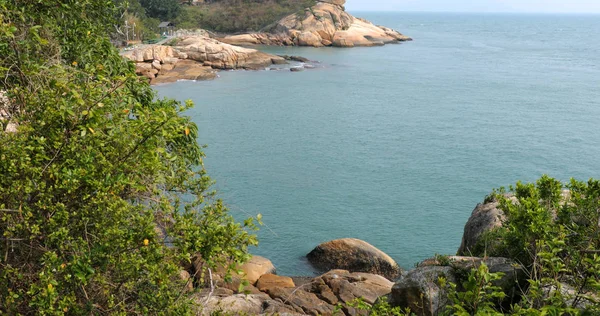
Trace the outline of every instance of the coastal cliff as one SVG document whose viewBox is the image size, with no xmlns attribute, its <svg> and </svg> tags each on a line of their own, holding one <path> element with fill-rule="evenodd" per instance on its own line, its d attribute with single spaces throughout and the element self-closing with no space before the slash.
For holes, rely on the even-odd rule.
<svg viewBox="0 0 600 316">
<path fill-rule="evenodd" d="M 263 29 L 264 32 L 225 36 L 219 39 L 224 42 L 236 45 L 249 45 L 256 44 L 271 45 L 306 46 L 321 47 L 325 46 L 344 47 L 367 46 L 377 46 L 411 40 L 411 38 L 387 27 L 375 25 L 364 19 L 354 17 L 345 11 L 345 0 L 321 0 L 311 7 L 305 9 L 302 13 L 289 15 Z"/>
</svg>

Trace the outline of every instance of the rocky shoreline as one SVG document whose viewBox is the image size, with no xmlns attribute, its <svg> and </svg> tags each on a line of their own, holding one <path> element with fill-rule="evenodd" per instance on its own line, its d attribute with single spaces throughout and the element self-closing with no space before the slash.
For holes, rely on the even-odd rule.
<svg viewBox="0 0 600 316">
<path fill-rule="evenodd" d="M 150 80 L 151 84 L 169 83 L 179 80 L 209 80 L 217 77 L 217 71 L 235 69 L 258 70 L 265 69 L 272 65 L 286 64 L 290 60 L 306 59 L 272 55 L 249 47 L 253 45 L 275 45 L 320 47 L 327 46 L 339 47 L 376 46 L 413 40 L 392 29 L 382 26 L 377 26 L 366 20 L 354 17 L 346 12 L 344 6 L 345 0 L 321 0 L 301 14 L 292 14 L 267 27 L 263 32 L 233 35 L 218 36 L 203 30 L 178 32 L 180 35 L 170 40 L 168 45 L 141 45 L 132 50 L 123 51 L 122 55 L 135 63 L 137 74 Z M 290 71 L 297 71 L 315 68 L 311 64 L 291 67 Z"/>
<path fill-rule="evenodd" d="M 298 14 L 292 14 L 265 28 L 263 32 L 225 36 L 218 38 L 223 42 L 236 45 L 255 45 L 259 44 L 266 45 L 305 46 L 320 47 L 326 46 L 341 47 L 372 46 L 378 46 L 412 40 L 411 38 L 387 27 L 375 25 L 365 19 L 354 17 L 345 11 L 345 0 L 318 0 L 315 5 Z"/>
<path fill-rule="evenodd" d="M 448 288 L 439 282 L 440 278 L 459 285 L 470 270 L 485 264 L 491 273 L 502 272 L 502 277 L 494 283 L 507 295 L 499 304 L 507 307 L 519 300 L 523 290 L 527 285 L 527 274 L 525 268 L 513 260 L 507 258 L 459 256 L 435 256 L 420 263 L 412 270 L 405 271 L 388 255 L 365 241 L 352 238 L 344 238 L 326 242 L 319 245 L 307 255 L 309 262 L 325 273 L 316 277 L 276 276 L 276 269 L 268 258 L 256 256 L 240 267 L 241 274 L 234 275 L 230 283 L 225 282 L 217 270 L 212 283 L 194 276 L 202 268 L 201 259 L 196 259 L 191 267 L 183 273 L 189 284 L 205 285 L 195 295 L 195 299 L 203 308 L 203 315 L 219 312 L 250 315 L 270 314 L 287 315 L 332 315 L 336 313 L 346 315 L 367 315 L 366 311 L 354 308 L 352 302 L 360 298 L 364 303 L 373 304 L 383 297 L 393 306 L 408 308 L 417 315 L 436 315 L 442 312 L 450 302 Z M 463 242 L 458 251 L 463 254 L 469 251 L 469 245 L 474 245 L 483 234 L 498 226 L 498 218 L 502 219 L 502 212 L 494 200 L 477 205 L 465 226 Z M 205 287 L 207 283 L 212 284 L 210 288 Z"/>
</svg>

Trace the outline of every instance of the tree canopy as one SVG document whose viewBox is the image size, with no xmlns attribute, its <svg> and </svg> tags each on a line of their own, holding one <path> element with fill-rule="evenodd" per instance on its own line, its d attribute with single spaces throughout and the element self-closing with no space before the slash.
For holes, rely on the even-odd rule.
<svg viewBox="0 0 600 316">
<path fill-rule="evenodd" d="M 0 90 L 7 96 L 0 101 L 0 295 L 0 313 L 17 314 L 135 314 L 160 313 L 193 314 L 194 303 L 183 293 L 185 282 L 178 277 L 182 264 L 199 255 L 209 267 L 247 260 L 247 247 L 257 243 L 251 231 L 255 226 L 252 219 L 237 224 L 210 188 L 212 182 L 202 165 L 203 153 L 197 142 L 197 127 L 185 114 L 191 103 L 181 104 L 173 100 L 157 99 L 149 84 L 135 75 L 133 64 L 126 62 L 107 38 L 118 14 L 112 0 L 60 0 L 52 1 L 0 0 Z M 9 124 L 16 126 L 16 132 L 5 131 Z"/>
<path fill-rule="evenodd" d="M 180 5 L 178 0 L 139 0 L 141 5 L 145 9 L 145 13 L 148 17 L 155 18 L 160 20 L 165 21 L 171 20 L 177 17 L 181 9 Z"/>
</svg>

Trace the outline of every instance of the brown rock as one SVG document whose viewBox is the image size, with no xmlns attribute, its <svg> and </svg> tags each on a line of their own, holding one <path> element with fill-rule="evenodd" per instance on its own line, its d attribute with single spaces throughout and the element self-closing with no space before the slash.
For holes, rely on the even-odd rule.
<svg viewBox="0 0 600 316">
<path fill-rule="evenodd" d="M 137 63 L 135 64 L 136 68 L 136 74 L 140 75 L 147 71 L 152 69 L 152 64 L 150 63 L 146 63 L 140 62 L 142 63 Z"/>
<path fill-rule="evenodd" d="M 445 287 L 441 286 L 438 281 L 440 277 L 443 277 L 449 282 L 457 283 L 457 279 L 454 276 L 452 267 L 446 266 L 425 266 L 409 271 L 408 274 L 397 281 L 388 297 L 388 301 L 391 306 L 399 306 L 403 308 L 409 307 L 410 310 L 418 315 L 429 316 L 437 315 L 444 311 L 449 303 L 448 294 Z"/>
<path fill-rule="evenodd" d="M 127 51 L 122 54 L 125 57 L 135 62 L 150 62 L 154 60 L 162 61 L 167 58 L 174 57 L 174 52 L 172 47 L 163 45 L 142 45 L 131 51 Z"/>
<path fill-rule="evenodd" d="M 294 288 L 295 286 L 294 282 L 290 277 L 274 275 L 269 273 L 270 274 L 265 274 L 260 277 L 255 286 L 262 292 L 266 292 L 270 289 L 275 287 L 290 288 Z"/>
<path fill-rule="evenodd" d="M 193 291 L 193 282 L 192 282 L 190 273 L 184 270 L 181 270 L 179 274 L 179 278 L 183 281 L 185 282 L 185 290 L 189 292 Z"/>
<path fill-rule="evenodd" d="M 156 78 L 151 81 L 152 84 L 158 84 L 174 82 L 180 80 L 208 80 L 216 78 L 216 71 L 210 67 L 204 67 L 203 65 L 191 60 L 182 60 L 175 65 L 172 70 L 164 71 L 161 68 L 161 72 Z M 201 268 L 202 261 L 197 261 L 196 263 L 197 269 Z M 171 65 L 164 64 L 162 68 L 169 68 Z"/>
<path fill-rule="evenodd" d="M 175 68 L 175 65 L 173 64 L 163 64 L 160 69 L 159 74 L 162 74 L 171 70 Z"/>
<path fill-rule="evenodd" d="M 485 233 L 502 226 L 502 224 L 506 219 L 504 212 L 498 208 L 498 201 L 489 201 L 489 202 L 477 205 L 473 211 L 465 226 L 461 244 L 458 250 L 458 255 L 480 255 L 479 249 L 475 249 Z"/>
<path fill-rule="evenodd" d="M 393 259 L 380 250 L 364 241 L 353 238 L 345 238 L 331 241 L 321 244 L 311 251 L 307 256 L 308 260 L 316 267 L 323 270 L 336 269 L 344 269 L 353 272 L 364 272 L 382 275 L 389 279 L 394 279 L 401 273 L 401 269 Z"/>
<path fill-rule="evenodd" d="M 345 0 L 327 0 L 323 1 L 319 1 L 313 6 L 305 11 L 304 14 L 294 14 L 284 17 L 267 30 L 274 34 L 285 34 L 289 37 L 291 41 L 301 46 L 327 46 L 331 45 L 340 47 L 371 46 L 381 45 L 394 42 L 410 40 L 410 38 L 392 29 L 384 27 L 377 26 L 364 19 L 356 18 L 345 12 L 343 5 Z"/>
<path fill-rule="evenodd" d="M 322 42 L 321 44 L 322 39 L 321 37 L 311 32 L 302 32 L 298 37 L 298 45 L 301 46 L 309 46 L 318 47 L 322 46 Z"/>
<path fill-rule="evenodd" d="M 335 307 L 319 299 L 315 294 L 298 289 L 276 287 L 269 290 L 269 295 L 274 299 L 279 299 L 287 304 L 300 309 L 305 313 L 311 315 L 333 315 Z"/>
<path fill-rule="evenodd" d="M 255 315 L 260 314 L 263 310 L 263 302 L 269 297 L 263 294 L 253 295 L 236 294 L 231 296 L 223 297 L 210 296 L 210 297 L 199 296 L 195 299 L 198 305 L 202 307 L 201 315 L 211 315 L 219 312 L 227 314 L 228 313 L 236 315 Z"/>
<path fill-rule="evenodd" d="M 165 64 L 171 64 L 175 65 L 179 60 L 179 58 L 175 57 L 168 57 L 163 60 L 163 68 Z"/>
<path fill-rule="evenodd" d="M 271 274 L 275 273 L 275 267 L 269 259 L 259 256 L 253 255 L 251 259 L 239 268 L 245 273 L 245 278 L 250 284 L 254 284 L 258 281 L 260 277 L 266 274 Z"/>
<path fill-rule="evenodd" d="M 461 284 L 470 270 L 479 267 L 483 262 L 487 265 L 490 272 L 495 273 L 499 272 L 504 275 L 493 284 L 499 286 L 507 296 L 500 306 L 507 307 L 516 302 L 523 290 L 527 286 L 525 269 L 510 259 L 502 258 L 482 258 L 451 256 L 440 258 L 434 258 L 423 261 L 418 267 L 400 278 L 394 285 L 388 297 L 389 301 L 392 306 L 408 307 L 418 315 L 435 315 L 444 310 L 449 303 L 447 288 L 440 285 L 439 278 L 443 277 L 449 282 Z"/>
<path fill-rule="evenodd" d="M 233 45 L 255 45 L 260 44 L 260 40 L 253 34 L 241 34 L 239 35 L 229 35 L 220 39 L 222 42 Z"/>
<path fill-rule="evenodd" d="M 183 38 L 175 48 L 178 52 L 186 54 L 188 59 L 192 59 L 218 69 L 259 69 L 264 68 L 274 63 L 274 60 L 280 60 L 280 57 L 262 52 L 254 49 L 240 47 L 224 43 L 208 37 L 198 36 Z"/>
</svg>

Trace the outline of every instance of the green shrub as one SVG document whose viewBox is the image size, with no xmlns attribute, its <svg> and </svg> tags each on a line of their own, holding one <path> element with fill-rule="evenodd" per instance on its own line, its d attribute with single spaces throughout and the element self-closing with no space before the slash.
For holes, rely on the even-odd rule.
<svg viewBox="0 0 600 316">
<path fill-rule="evenodd" d="M 259 1 L 243 0 L 222 0 L 220 1 L 215 1 L 209 4 L 200 6 L 183 6 L 181 14 L 174 20 L 178 28 L 191 29 L 198 28 L 202 28 L 213 31 L 231 33 L 239 32 L 258 31 L 286 16 L 305 9 L 314 5 L 315 0 L 287 0 L 283 1 L 275 0 L 263 0 Z"/>
<path fill-rule="evenodd" d="M 587 182 L 572 180 L 566 185 L 557 180 L 544 175 L 535 183 L 523 183 L 519 182 L 507 190 L 502 187 L 486 199 L 499 201 L 499 207 L 506 215 L 506 221 L 502 227 L 487 233 L 473 254 L 477 256 L 495 256 L 506 257 L 516 260 L 526 268 L 529 276 L 529 287 L 523 290 L 522 301 L 514 306 L 512 312 L 519 315 L 560 314 L 600 313 L 600 181 L 592 179 Z"/>
<path fill-rule="evenodd" d="M 112 27 L 115 8 L 112 3 L 102 0 L 12 1 L 0 0 L 0 89 L 7 92 L 10 104 L 0 104 L 18 126 L 17 133 L 0 133 L 0 314 L 146 314 L 169 313 L 178 315 L 193 313 L 193 303 L 184 293 L 184 281 L 178 278 L 182 263 L 199 253 L 212 268 L 227 261 L 241 262 L 248 258 L 247 247 L 257 243 L 250 230 L 254 228 L 254 220 L 236 223 L 209 188 L 212 181 L 202 166 L 203 153 L 196 140 L 197 128 L 184 113 L 191 105 L 166 99 L 157 100 L 149 84 L 135 76 L 133 64 L 126 62 L 111 45 L 107 35 Z"/>
</svg>

